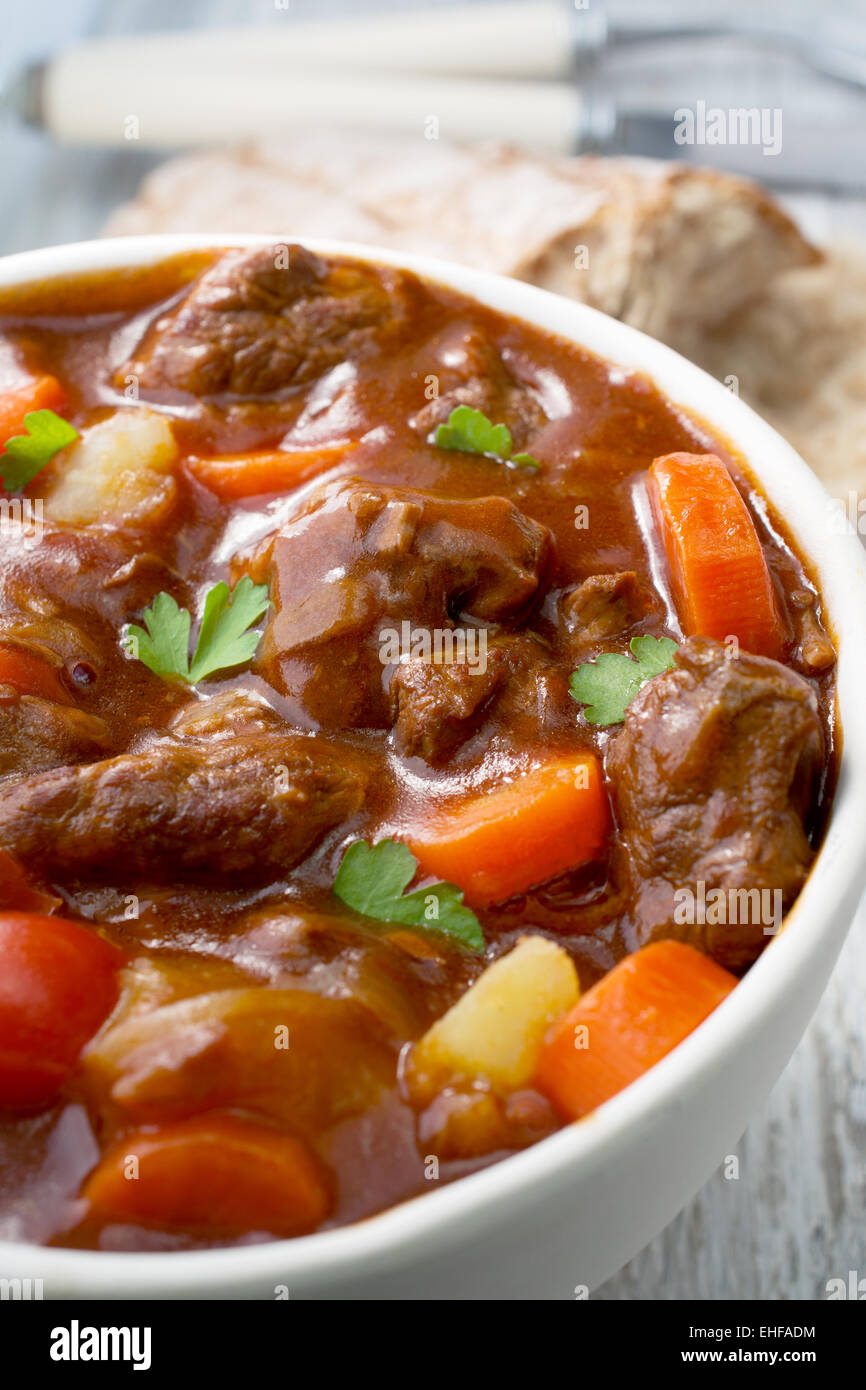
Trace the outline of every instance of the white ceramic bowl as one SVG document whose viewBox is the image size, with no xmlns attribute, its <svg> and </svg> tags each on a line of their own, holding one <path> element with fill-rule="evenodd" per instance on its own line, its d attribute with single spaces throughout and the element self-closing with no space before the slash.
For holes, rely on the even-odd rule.
<svg viewBox="0 0 866 1390">
<path fill-rule="evenodd" d="M 600 1284 L 659 1232 L 699 1189 L 739 1138 L 752 1112 L 763 1102 L 794 1049 L 823 991 L 860 897 L 866 875 L 863 835 L 866 822 L 866 555 L 855 534 L 830 523 L 829 499 L 810 469 L 770 427 L 719 383 L 658 342 L 598 312 L 512 280 L 438 261 L 316 240 L 313 249 L 407 268 L 586 347 L 612 363 L 648 373 L 663 394 L 707 423 L 739 451 L 816 571 L 839 651 L 838 706 L 844 742 L 839 783 L 826 837 L 812 872 L 785 925 L 738 987 L 701 1027 L 649 1073 L 587 1118 L 493 1167 L 347 1228 L 288 1241 L 224 1250 L 170 1254 L 111 1254 L 0 1243 L 0 1277 L 43 1278 L 45 1297 L 132 1298 L 225 1297 L 371 1299 L 569 1299 Z M 286 238 L 133 237 L 45 249 L 0 260 L 0 288 L 78 272 L 149 264 L 190 247 L 252 245 Z"/>
</svg>

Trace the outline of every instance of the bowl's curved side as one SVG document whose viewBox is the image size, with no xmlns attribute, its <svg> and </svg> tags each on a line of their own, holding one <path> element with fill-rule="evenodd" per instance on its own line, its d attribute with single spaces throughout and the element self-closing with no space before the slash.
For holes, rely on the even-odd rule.
<svg viewBox="0 0 866 1390">
<path fill-rule="evenodd" d="M 741 1133 L 753 1108 L 764 1099 L 791 1054 L 826 984 L 866 879 L 861 843 L 866 809 L 866 716 L 859 694 L 866 686 L 866 556 L 852 528 L 842 529 L 817 478 L 778 435 L 718 382 L 662 345 L 606 316 L 527 285 L 435 260 L 315 239 L 313 250 L 406 267 L 584 346 L 616 366 L 646 373 L 666 396 L 731 441 L 813 565 L 839 646 L 838 705 L 844 740 L 841 774 L 827 834 L 811 874 L 782 931 L 723 1005 L 671 1055 L 593 1115 L 503 1163 L 351 1227 L 285 1242 L 225 1250 L 171 1254 L 108 1254 L 0 1243 L 0 1272 L 7 1277 L 42 1277 L 48 1297 L 272 1297 L 281 1285 L 294 1297 L 367 1298 L 575 1297 L 575 1287 L 595 1287 L 653 1237 L 698 1189 Z M 133 237 L 27 253 L 0 261 L 0 287 L 84 271 L 145 265 L 187 249 L 274 242 L 274 237 Z"/>
</svg>

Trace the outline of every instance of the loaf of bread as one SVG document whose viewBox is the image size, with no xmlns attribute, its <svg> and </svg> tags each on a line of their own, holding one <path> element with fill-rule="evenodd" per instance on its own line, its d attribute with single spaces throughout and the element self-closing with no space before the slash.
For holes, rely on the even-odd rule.
<svg viewBox="0 0 866 1390">
<path fill-rule="evenodd" d="M 866 488 L 866 254 L 854 249 L 824 256 L 815 250 L 773 198 L 750 181 L 689 165 L 591 157 L 545 158 L 502 145 L 466 147 L 408 136 L 321 130 L 175 158 L 148 176 L 134 201 L 116 210 L 106 231 L 112 235 L 163 232 L 258 232 L 296 238 L 329 237 L 436 255 L 517 277 L 590 304 L 667 342 L 724 380 L 736 376 L 739 392 L 788 437 L 840 498 Z"/>
</svg>

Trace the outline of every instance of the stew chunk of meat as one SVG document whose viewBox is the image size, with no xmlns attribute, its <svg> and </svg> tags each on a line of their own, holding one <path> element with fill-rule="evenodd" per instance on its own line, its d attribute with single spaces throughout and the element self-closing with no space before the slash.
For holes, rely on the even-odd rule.
<svg viewBox="0 0 866 1390">
<path fill-rule="evenodd" d="M 395 712 L 394 739 L 396 748 L 403 756 L 419 756 L 431 764 L 445 759 L 478 725 L 488 704 L 509 673 L 505 651 L 494 647 L 487 655 L 483 669 L 474 670 L 464 662 L 438 666 L 425 659 L 412 659 L 397 666 L 390 687 Z"/>
<path fill-rule="evenodd" d="M 394 746 L 402 756 L 419 756 L 432 765 L 441 763 L 481 729 L 486 749 L 513 748 L 515 742 L 562 726 L 563 720 L 574 715 L 565 676 L 552 662 L 549 647 L 534 632 L 504 633 L 490 637 L 483 629 L 467 660 L 442 663 L 411 657 L 395 666 L 389 689 L 392 705 Z"/>
<path fill-rule="evenodd" d="M 263 734 L 156 744 L 149 749 L 80 767 L 65 767 L 29 778 L 0 793 L 0 842 L 24 861 L 59 874 L 103 871 L 163 878 L 204 870 L 219 876 L 255 875 L 264 879 L 293 867 L 328 830 L 352 814 L 361 802 L 364 781 L 358 770 L 345 767 L 346 757 L 315 741 L 294 734 Z"/>
<path fill-rule="evenodd" d="M 553 563 L 553 542 L 549 532 L 501 496 L 458 501 L 408 489 L 380 487 L 349 478 L 323 487 L 303 510 L 257 552 L 249 566 L 254 579 L 269 581 L 275 612 L 266 629 L 259 657 L 260 669 L 274 687 L 294 698 L 307 716 L 323 727 L 387 727 L 392 716 L 384 675 L 408 627 L 442 635 L 462 616 L 485 624 L 515 621 L 524 615 L 541 593 Z"/>
<path fill-rule="evenodd" d="M 136 550 L 128 537 L 49 526 L 37 545 L 27 546 L 13 536 L 7 540 L 0 583 L 0 775 L 37 772 L 82 760 L 106 756 L 128 744 L 129 724 L 123 701 L 131 692 L 151 688 L 157 684 L 140 664 L 125 660 L 118 637 L 125 615 L 146 604 L 161 586 L 183 596 L 183 589 L 168 566 L 151 552 Z M 167 704 L 176 697 L 166 688 Z"/>
<path fill-rule="evenodd" d="M 227 253 L 193 284 L 191 291 L 172 314 L 157 321 L 141 343 L 134 358 L 119 369 L 118 377 L 136 376 L 144 392 L 174 389 L 205 397 L 227 393 L 241 397 L 262 396 L 313 381 L 336 364 L 369 348 L 386 324 L 400 314 L 399 274 L 362 265 L 337 261 L 326 262 L 299 246 L 273 246 Z"/>
<path fill-rule="evenodd" d="M 545 414 L 530 386 L 517 380 L 496 350 L 478 330 L 458 324 L 444 331 L 430 348 L 431 367 L 439 383 L 440 394 L 416 414 L 412 421 L 413 428 L 425 437 L 438 425 L 446 422 L 454 409 L 462 405 L 482 411 L 494 422 L 508 424 L 516 450 L 525 450 L 532 435 L 548 423 Z"/>
<path fill-rule="evenodd" d="M 185 586 L 165 560 L 149 549 L 140 547 L 134 538 L 122 532 L 47 525 L 37 546 L 29 545 L 16 536 L 3 537 L 3 565 L 0 571 L 0 626 L 43 620 L 50 624 L 63 614 L 98 625 L 105 633 L 107 649 L 115 649 L 117 631 L 129 614 L 146 606 L 160 589 L 170 590 L 180 602 L 188 602 Z"/>
<path fill-rule="evenodd" d="M 607 642 L 626 633 L 651 611 L 649 596 L 642 587 L 634 571 L 625 571 L 615 573 L 594 575 L 562 593 L 559 603 L 559 612 L 570 638 L 570 647 L 575 660 L 581 660 Z"/>
<path fill-rule="evenodd" d="M 814 855 L 803 824 L 816 774 L 821 764 L 823 740 L 815 693 L 805 680 L 773 660 L 745 654 L 728 660 L 721 644 L 697 637 L 683 644 L 677 656 L 677 668 L 652 680 L 633 699 L 609 757 L 609 769 L 638 894 L 637 917 L 639 935 L 680 936 L 731 970 L 741 970 L 757 957 L 765 943 L 764 926 L 772 930 L 774 906 L 786 910 L 802 886 Z M 690 911 L 687 895 L 694 894 L 694 911 Z"/>
<path fill-rule="evenodd" d="M 21 771 L 40 771 L 82 758 L 98 757 L 110 750 L 112 740 L 108 727 L 101 718 L 73 706 L 31 695 L 23 694 L 9 686 L 0 684 L 0 776 Z"/>
<path fill-rule="evenodd" d="M 77 697 L 83 691 L 86 695 L 99 678 L 100 659 L 97 645 L 75 624 L 58 618 L 19 622 L 0 618 L 0 775 L 40 771 L 82 759 L 105 756 L 118 747 L 108 724 L 95 710 L 78 707 Z"/>
</svg>

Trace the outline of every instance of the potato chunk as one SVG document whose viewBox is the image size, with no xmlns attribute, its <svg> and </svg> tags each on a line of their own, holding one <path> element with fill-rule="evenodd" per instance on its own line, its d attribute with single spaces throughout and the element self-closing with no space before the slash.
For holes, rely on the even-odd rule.
<svg viewBox="0 0 866 1390">
<path fill-rule="evenodd" d="M 470 989 L 425 1033 L 411 1053 L 406 1076 L 414 1098 L 422 1100 L 453 1078 L 485 1077 L 498 1090 L 511 1091 L 529 1084 L 544 1035 L 552 1022 L 563 1015 L 579 998 L 579 984 L 575 966 L 565 950 L 542 936 L 522 937 L 513 951 L 492 963 Z"/>
<path fill-rule="evenodd" d="M 53 521 L 84 525 L 97 523 L 149 525 L 163 518 L 173 505 L 177 491 L 172 469 L 179 452 L 170 423 L 163 416 L 143 408 L 121 410 L 92 427 L 58 457 L 45 505 L 47 516 Z"/>
</svg>

